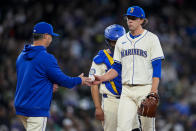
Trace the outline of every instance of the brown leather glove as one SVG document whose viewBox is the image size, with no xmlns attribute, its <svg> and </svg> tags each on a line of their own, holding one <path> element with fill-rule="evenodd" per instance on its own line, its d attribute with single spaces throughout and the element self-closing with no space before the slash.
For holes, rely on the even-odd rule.
<svg viewBox="0 0 196 131">
<path fill-rule="evenodd" d="M 138 115 L 148 117 L 155 117 L 156 115 L 157 109 L 159 102 L 159 97 L 157 93 L 150 93 L 142 102 L 139 108 L 138 109 Z"/>
</svg>

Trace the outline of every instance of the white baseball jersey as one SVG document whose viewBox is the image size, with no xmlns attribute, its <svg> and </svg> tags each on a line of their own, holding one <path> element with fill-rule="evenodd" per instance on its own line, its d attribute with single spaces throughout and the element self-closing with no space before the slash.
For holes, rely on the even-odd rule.
<svg viewBox="0 0 196 131">
<path fill-rule="evenodd" d="M 146 30 L 144 30 L 144 32 L 138 37 L 134 39 L 130 38 L 129 32 L 124 35 L 118 39 L 115 47 L 114 56 L 114 61 L 118 63 L 122 64 L 122 84 L 152 84 L 152 73 L 153 75 L 152 61 L 159 59 L 164 59 L 164 57 L 160 42 L 157 36 L 151 32 Z"/>
</svg>

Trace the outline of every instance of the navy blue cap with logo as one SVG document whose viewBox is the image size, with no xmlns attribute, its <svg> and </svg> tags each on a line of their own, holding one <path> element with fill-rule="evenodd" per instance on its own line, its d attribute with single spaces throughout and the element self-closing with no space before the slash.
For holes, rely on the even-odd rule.
<svg viewBox="0 0 196 131">
<path fill-rule="evenodd" d="M 140 18 L 147 18 L 145 16 L 145 12 L 144 11 L 141 7 L 137 6 L 131 6 L 133 7 L 129 7 L 127 10 L 127 13 L 123 15 L 126 16 L 134 16 Z"/>
<path fill-rule="evenodd" d="M 36 24 L 33 29 L 33 33 L 42 34 L 48 34 L 54 36 L 59 36 L 59 34 L 53 32 L 53 28 L 51 24 L 44 22 L 40 22 Z"/>
</svg>

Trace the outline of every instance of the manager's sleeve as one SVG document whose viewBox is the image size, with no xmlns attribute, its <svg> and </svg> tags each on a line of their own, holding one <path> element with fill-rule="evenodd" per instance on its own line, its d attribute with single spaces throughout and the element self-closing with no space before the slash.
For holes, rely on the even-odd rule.
<svg viewBox="0 0 196 131">
<path fill-rule="evenodd" d="M 69 88 L 72 88 L 77 85 L 81 84 L 82 81 L 80 77 L 71 77 L 64 74 L 60 68 L 57 63 L 57 60 L 53 57 L 55 56 L 50 55 L 46 63 L 46 73 L 50 81 L 53 81 L 51 82 L 56 83 L 61 86 Z"/>
</svg>

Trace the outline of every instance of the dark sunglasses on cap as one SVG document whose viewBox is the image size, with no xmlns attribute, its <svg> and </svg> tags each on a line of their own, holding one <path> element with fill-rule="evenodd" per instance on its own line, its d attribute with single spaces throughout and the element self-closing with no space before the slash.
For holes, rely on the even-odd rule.
<svg viewBox="0 0 196 131">
<path fill-rule="evenodd" d="M 127 19 L 132 20 L 140 19 L 138 17 L 132 16 L 127 16 Z"/>
</svg>

